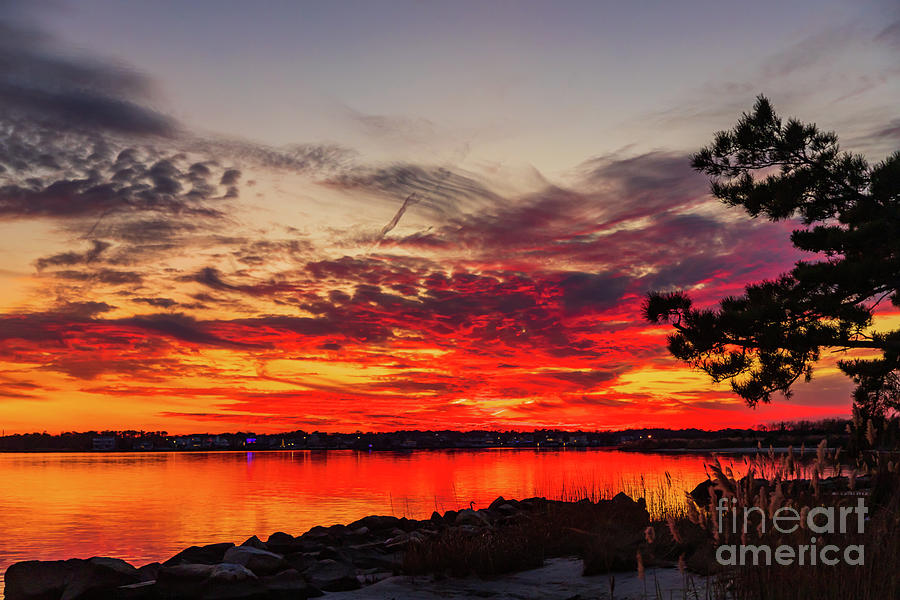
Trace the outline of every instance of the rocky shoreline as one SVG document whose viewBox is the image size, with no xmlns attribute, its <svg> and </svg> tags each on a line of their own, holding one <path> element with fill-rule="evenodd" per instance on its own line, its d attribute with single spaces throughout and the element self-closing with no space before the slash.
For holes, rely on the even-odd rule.
<svg viewBox="0 0 900 600">
<path fill-rule="evenodd" d="M 430 586 L 435 592 L 471 575 L 487 579 L 548 567 L 548 559 L 578 561 L 582 576 L 601 576 L 613 573 L 632 573 L 619 578 L 620 584 L 647 568 L 668 568 L 667 579 L 678 581 L 686 570 L 705 575 L 716 572 L 708 532 L 686 519 L 680 521 L 676 532 L 674 521 L 652 523 L 643 497 L 635 500 L 622 493 L 608 500 L 568 502 L 535 498 L 516 501 L 499 497 L 486 508 L 433 513 L 429 519 L 419 520 L 379 515 L 368 516 L 345 525 L 317 526 L 296 537 L 284 532 L 273 533 L 264 541 L 254 535 L 239 545 L 230 542 L 190 547 L 161 563 L 153 563 L 136 568 L 123 560 L 105 557 L 51 561 L 25 561 L 10 565 L 5 574 L 5 600 L 262 600 L 303 599 L 372 587 L 373 596 L 355 595 L 351 597 L 433 597 L 426 594 L 377 595 L 376 590 L 416 590 L 414 583 L 398 584 L 396 579 L 418 576 L 420 588 L 427 578 L 440 580 Z M 702 482 L 691 494 L 700 506 L 716 495 L 713 482 Z M 847 478 L 834 477 L 820 482 L 822 488 L 848 489 Z M 571 563 L 556 562 L 559 572 L 571 572 Z M 859 483 L 866 488 L 869 482 L 861 477 Z"/>
<path fill-rule="evenodd" d="M 541 519 L 548 508 L 572 506 L 605 514 L 628 517 L 630 536 L 626 545 L 633 546 L 650 520 L 643 499 L 635 500 L 621 493 L 610 501 L 570 503 L 534 498 L 519 501 L 497 498 L 487 509 L 434 512 L 430 519 L 420 520 L 377 515 L 368 516 L 346 525 L 318 526 L 296 537 L 284 532 L 273 533 L 264 541 L 254 536 L 238 545 L 229 542 L 190 547 L 161 563 L 153 563 L 137 568 L 120 559 L 100 557 L 54 561 L 23 561 L 10 566 L 5 575 L 5 600 L 81 600 L 112 599 L 133 600 L 302 599 L 355 589 L 416 570 L 405 560 L 408 550 L 444 536 L 476 539 L 488 532 L 500 530 L 511 525 L 519 527 Z M 634 556 L 633 548 L 622 549 Z"/>
</svg>

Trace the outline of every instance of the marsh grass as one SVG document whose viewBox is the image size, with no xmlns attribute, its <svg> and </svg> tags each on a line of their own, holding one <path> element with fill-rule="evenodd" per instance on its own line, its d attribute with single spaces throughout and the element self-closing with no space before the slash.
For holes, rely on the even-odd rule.
<svg viewBox="0 0 900 600">
<path fill-rule="evenodd" d="M 642 476 L 631 478 L 621 478 L 615 483 L 601 483 L 591 480 L 584 480 L 576 482 L 564 482 L 552 491 L 535 490 L 535 495 L 565 502 L 578 502 L 586 499 L 594 503 L 609 500 L 619 493 L 623 493 L 633 499 L 643 498 L 652 520 L 663 521 L 670 517 L 676 518 L 687 517 L 687 507 L 684 492 L 693 487 L 697 482 L 693 482 L 687 489 L 684 482 L 677 483 L 669 472 L 664 472 L 662 477 L 648 481 Z"/>
<path fill-rule="evenodd" d="M 850 460 L 839 449 L 828 448 L 824 439 L 813 449 L 792 450 L 780 457 L 770 450 L 745 461 L 742 476 L 716 462 L 709 465 L 712 482 L 709 503 L 704 505 L 691 501 L 688 506 L 690 524 L 706 534 L 710 549 L 724 545 L 742 545 L 767 546 L 773 550 L 782 545 L 797 549 L 802 545 L 811 546 L 815 537 L 817 561 L 812 565 L 808 553 L 803 565 L 798 559 L 788 565 L 755 563 L 751 560 L 734 566 L 720 567 L 709 558 L 719 584 L 717 598 L 738 600 L 867 599 L 900 598 L 900 467 L 893 452 L 885 451 L 879 433 L 892 431 L 890 422 L 880 427 L 870 421 L 864 424 L 857 417 L 850 432 L 852 439 L 865 441 Z M 862 532 L 857 531 L 853 518 L 845 533 L 814 533 L 807 528 L 806 515 L 815 506 L 834 507 L 855 506 L 861 496 L 870 512 Z M 791 507 L 801 515 L 800 527 L 792 533 L 783 533 L 772 528 L 772 517 L 781 507 Z M 717 523 L 716 502 L 720 495 L 726 499 L 726 506 L 733 505 L 739 525 L 736 532 L 729 512 L 724 515 L 724 528 Z M 864 547 L 864 565 L 847 564 L 842 551 L 853 544 Z M 830 544 L 838 548 L 838 563 L 833 565 L 822 564 L 818 550 Z M 745 532 L 743 525 L 744 514 L 751 515 Z M 864 490 L 856 488 L 864 479 L 868 487 Z M 810 460 L 802 460 L 808 453 Z"/>
<path fill-rule="evenodd" d="M 403 571 L 411 575 L 432 574 L 443 576 L 463 577 L 474 574 L 480 577 L 486 577 L 540 567 L 547 556 L 548 534 L 547 528 L 521 524 L 506 527 L 501 530 L 480 533 L 476 535 L 460 530 L 447 530 L 436 538 L 409 547 L 403 557 Z"/>
</svg>

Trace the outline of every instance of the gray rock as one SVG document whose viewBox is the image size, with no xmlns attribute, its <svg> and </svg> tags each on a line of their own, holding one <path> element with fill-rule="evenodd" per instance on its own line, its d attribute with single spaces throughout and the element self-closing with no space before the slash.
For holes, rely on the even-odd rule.
<svg viewBox="0 0 900 600">
<path fill-rule="evenodd" d="M 138 568 L 138 573 L 140 577 L 140 581 L 146 582 L 147 581 L 155 581 L 159 571 L 162 566 L 159 562 L 153 562 Z"/>
<path fill-rule="evenodd" d="M 268 600 L 265 587 L 256 575 L 241 565 L 226 563 L 215 565 L 210 577 L 203 584 L 199 600 Z"/>
<path fill-rule="evenodd" d="M 210 581 L 227 582 L 237 582 L 249 580 L 254 580 L 258 579 L 257 575 L 246 567 L 239 564 L 226 562 L 214 566 L 208 578 Z"/>
<path fill-rule="evenodd" d="M 400 526 L 401 520 L 393 516 L 388 516 L 372 515 L 363 518 L 352 523 L 348 527 L 351 529 L 357 529 L 361 527 L 366 527 L 371 531 L 378 531 L 392 528 Z"/>
<path fill-rule="evenodd" d="M 384 542 L 384 549 L 389 552 L 400 552 L 406 549 L 406 548 L 410 543 L 410 534 L 404 534 L 392 537 L 388 539 Z"/>
<path fill-rule="evenodd" d="M 158 597 L 179 600 L 266 600 L 265 588 L 254 573 L 242 565 L 230 563 L 222 563 L 215 565 L 178 565 L 161 568 L 156 586 Z"/>
<path fill-rule="evenodd" d="M 181 564 L 179 565 L 163 566 L 158 573 L 158 582 L 167 578 L 204 580 L 212 575 L 215 565 L 197 564 Z"/>
<path fill-rule="evenodd" d="M 315 526 L 306 532 L 301 536 L 303 538 L 320 540 L 330 538 L 331 534 L 327 528 L 322 526 Z"/>
<path fill-rule="evenodd" d="M 255 535 L 246 540 L 240 545 L 243 547 L 252 547 L 264 550 L 268 550 L 267 545 L 263 542 Z"/>
<path fill-rule="evenodd" d="M 192 546 L 180 552 L 163 563 L 164 566 L 171 566 L 181 564 L 203 564 L 210 565 L 222 562 L 225 553 L 229 548 L 234 547 L 234 543 L 219 543 L 203 546 Z"/>
<path fill-rule="evenodd" d="M 407 517 L 403 517 L 399 519 L 397 526 L 401 529 L 406 532 L 411 532 L 417 529 L 420 525 L 419 521 L 406 518 Z"/>
<path fill-rule="evenodd" d="M 117 600 L 157 600 L 156 585 L 155 579 L 150 581 L 145 581 L 116 588 L 113 597 Z"/>
<path fill-rule="evenodd" d="M 283 556 L 275 553 L 249 546 L 241 546 L 228 549 L 223 558 L 223 563 L 231 563 L 244 566 L 257 575 L 270 575 L 276 573 L 289 567 Z"/>
<path fill-rule="evenodd" d="M 317 562 L 302 573 L 311 585 L 324 591 L 342 591 L 356 589 L 360 586 L 354 567 L 348 564 L 328 559 Z"/>
<path fill-rule="evenodd" d="M 271 551 L 283 554 L 289 552 L 294 548 L 295 538 L 289 534 L 282 532 L 276 532 L 271 534 L 266 542 L 266 548 Z"/>
<path fill-rule="evenodd" d="M 315 555 L 316 560 L 323 560 L 330 559 L 335 561 L 348 563 L 351 562 L 349 554 L 343 549 L 332 546 L 327 546 Z"/>
</svg>

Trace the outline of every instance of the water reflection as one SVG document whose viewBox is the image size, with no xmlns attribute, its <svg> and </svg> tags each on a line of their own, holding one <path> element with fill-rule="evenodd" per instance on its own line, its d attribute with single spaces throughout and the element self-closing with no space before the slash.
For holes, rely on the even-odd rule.
<svg viewBox="0 0 900 600">
<path fill-rule="evenodd" d="M 441 512 L 466 506 L 485 507 L 497 496 L 521 498 L 535 495 L 570 498 L 613 494 L 620 490 L 652 496 L 662 489 L 668 490 L 656 503 L 674 502 L 704 477 L 705 456 L 626 453 L 618 451 L 559 449 L 500 449 L 393 452 L 332 451 L 80 454 L 0 454 L 0 472 L 6 485 L 0 500 L 0 570 L 15 561 L 32 558 L 47 559 L 104 555 L 123 558 L 138 565 L 166 558 L 189 545 L 223 541 L 240 542 L 254 534 L 264 538 L 278 529 L 296 535 L 317 524 L 345 523 L 375 513 L 426 519 L 434 510 Z"/>
</svg>

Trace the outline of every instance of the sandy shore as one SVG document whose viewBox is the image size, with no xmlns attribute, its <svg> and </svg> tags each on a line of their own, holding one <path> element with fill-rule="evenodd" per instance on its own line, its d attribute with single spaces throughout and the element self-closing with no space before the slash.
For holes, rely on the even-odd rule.
<svg viewBox="0 0 900 600">
<path fill-rule="evenodd" d="M 689 573 L 686 578 L 677 568 L 647 569 L 643 580 L 634 572 L 618 573 L 614 575 L 614 596 L 610 592 L 610 575 L 582 576 L 583 562 L 576 558 L 552 558 L 543 567 L 485 580 L 473 577 L 436 579 L 429 576 L 393 576 L 357 590 L 327 594 L 327 598 L 338 600 L 414 600 L 477 599 L 490 598 L 494 600 L 575 600 L 600 599 L 633 600 L 659 597 L 666 599 L 706 598 L 706 579 Z"/>
</svg>

